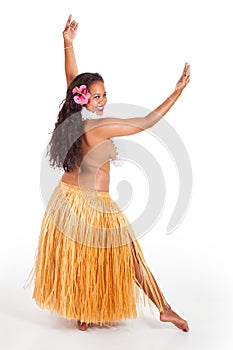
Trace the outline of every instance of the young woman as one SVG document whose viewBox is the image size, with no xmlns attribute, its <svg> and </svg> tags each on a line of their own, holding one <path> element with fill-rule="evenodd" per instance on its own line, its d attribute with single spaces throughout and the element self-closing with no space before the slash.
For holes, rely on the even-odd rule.
<svg viewBox="0 0 233 350">
<path fill-rule="evenodd" d="M 135 134 L 153 126 L 168 112 L 190 81 L 190 66 L 186 63 L 182 74 L 170 96 L 153 111 L 144 117 L 123 119 L 119 118 L 105 118 L 103 113 L 107 98 L 103 78 L 97 73 L 78 73 L 73 44 L 78 26 L 77 22 L 69 16 L 64 30 L 65 70 L 68 88 L 65 99 L 59 113 L 49 145 L 50 166 L 64 168 L 64 174 L 54 190 L 47 207 L 42 223 L 35 266 L 35 280 L 33 297 L 40 307 L 45 307 L 68 319 L 77 320 L 79 330 L 86 330 L 92 323 L 103 324 L 137 316 L 137 305 L 145 295 L 148 302 L 157 306 L 161 321 L 170 322 L 183 331 L 189 331 L 188 323 L 174 312 L 164 297 L 145 261 L 143 254 L 129 222 L 122 211 L 112 199 L 109 193 L 110 171 L 110 161 L 116 158 L 117 151 L 111 139 L 113 137 Z"/>
</svg>

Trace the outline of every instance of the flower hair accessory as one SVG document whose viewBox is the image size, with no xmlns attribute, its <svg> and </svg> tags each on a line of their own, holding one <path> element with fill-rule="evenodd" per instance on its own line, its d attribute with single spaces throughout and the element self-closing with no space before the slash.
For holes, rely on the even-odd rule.
<svg viewBox="0 0 233 350">
<path fill-rule="evenodd" d="M 82 85 L 78 88 L 79 87 L 75 87 L 72 91 L 72 92 L 75 96 L 73 98 L 76 103 L 82 105 L 84 105 L 88 103 L 88 99 L 90 98 L 90 94 L 87 89 L 86 85 Z"/>
</svg>

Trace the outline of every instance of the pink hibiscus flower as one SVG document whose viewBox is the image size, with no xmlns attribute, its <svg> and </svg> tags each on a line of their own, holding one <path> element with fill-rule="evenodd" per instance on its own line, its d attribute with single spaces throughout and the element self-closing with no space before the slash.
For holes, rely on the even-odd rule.
<svg viewBox="0 0 233 350">
<path fill-rule="evenodd" d="M 90 97 L 90 94 L 87 89 L 86 85 L 82 85 L 78 88 L 79 87 L 75 87 L 72 91 L 73 94 L 76 94 L 73 98 L 76 103 L 79 104 L 83 105 L 87 104 Z"/>
</svg>

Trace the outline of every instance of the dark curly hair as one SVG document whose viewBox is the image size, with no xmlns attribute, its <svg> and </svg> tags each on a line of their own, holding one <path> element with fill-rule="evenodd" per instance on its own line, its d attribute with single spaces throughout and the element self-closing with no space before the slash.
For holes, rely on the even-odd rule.
<svg viewBox="0 0 233 350">
<path fill-rule="evenodd" d="M 84 121 L 82 121 L 81 110 L 82 106 L 76 103 L 73 98 L 74 96 L 72 92 L 73 89 L 82 85 L 86 85 L 89 91 L 91 84 L 97 81 L 105 82 L 99 73 L 81 73 L 71 83 L 66 92 L 66 97 L 61 104 L 62 106 L 58 115 L 54 130 L 53 130 L 51 139 L 48 145 L 47 156 L 49 153 L 49 159 L 50 165 L 54 168 L 62 168 L 67 172 L 73 171 L 76 165 L 80 165 L 82 154 L 82 139 L 84 128 Z"/>
</svg>

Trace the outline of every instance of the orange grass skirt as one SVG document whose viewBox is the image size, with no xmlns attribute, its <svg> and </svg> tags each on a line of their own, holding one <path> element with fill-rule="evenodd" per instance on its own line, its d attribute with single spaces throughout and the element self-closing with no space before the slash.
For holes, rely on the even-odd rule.
<svg viewBox="0 0 233 350">
<path fill-rule="evenodd" d="M 113 322 L 137 317 L 137 305 L 140 301 L 142 296 L 137 285 L 131 249 L 132 243 L 139 259 L 144 260 L 140 247 L 136 240 L 132 227 L 123 212 L 111 198 L 109 193 L 82 188 L 60 181 L 54 190 L 44 214 L 35 261 L 34 272 L 35 279 L 33 297 L 40 307 L 49 309 L 51 312 L 55 312 L 68 319 L 77 320 L 88 323 L 97 323 L 101 325 L 106 322 Z M 143 302 L 145 305 L 145 298 L 143 294 Z"/>
</svg>

